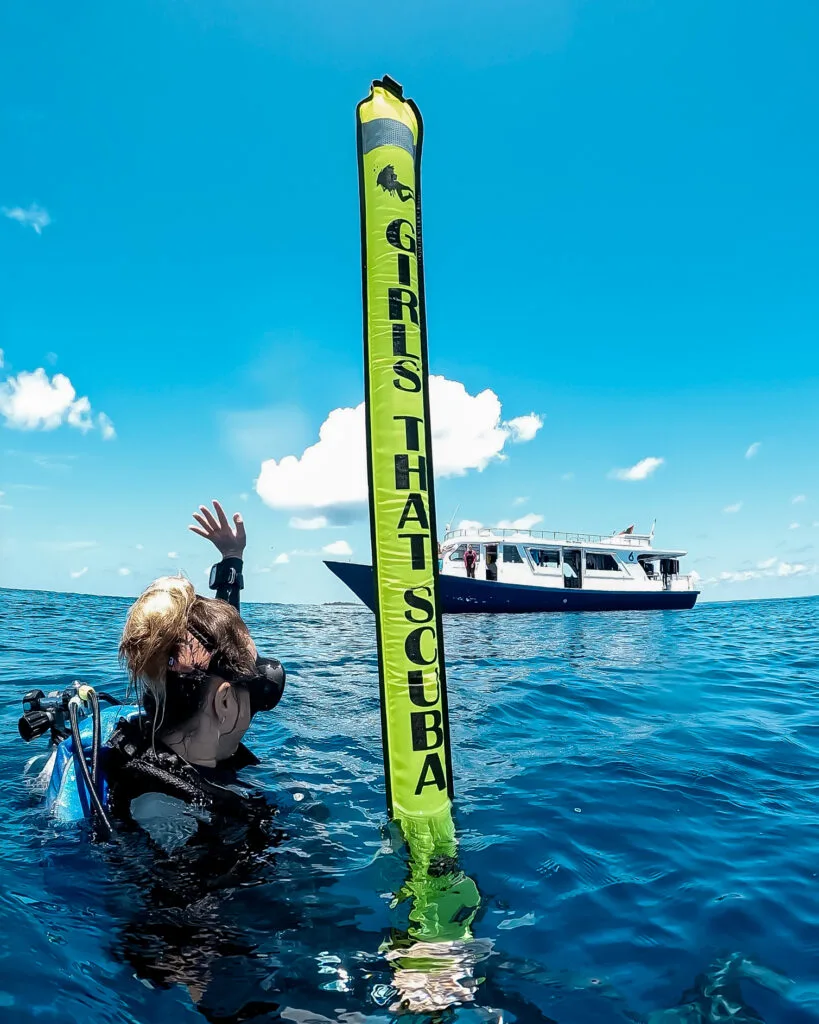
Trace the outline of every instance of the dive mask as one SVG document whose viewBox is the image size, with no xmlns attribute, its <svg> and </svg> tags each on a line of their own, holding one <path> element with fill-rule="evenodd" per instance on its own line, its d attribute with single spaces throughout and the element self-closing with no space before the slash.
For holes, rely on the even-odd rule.
<svg viewBox="0 0 819 1024">
<path fill-rule="evenodd" d="M 187 699 L 194 702 L 190 714 L 195 710 L 198 703 L 201 684 L 207 680 L 215 677 L 223 679 L 246 690 L 249 694 L 251 715 L 274 709 L 282 695 L 286 678 L 286 671 L 278 660 L 260 657 L 256 659 L 256 673 L 252 675 L 238 675 L 227 667 L 221 664 L 217 654 L 206 669 L 195 669 L 191 671 L 177 672 L 169 668 L 166 673 L 168 679 L 175 681 L 177 685 L 167 695 L 168 702 Z"/>
</svg>

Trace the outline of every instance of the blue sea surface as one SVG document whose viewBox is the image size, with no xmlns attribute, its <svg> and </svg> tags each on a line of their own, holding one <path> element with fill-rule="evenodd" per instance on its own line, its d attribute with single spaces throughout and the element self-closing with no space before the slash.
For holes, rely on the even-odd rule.
<svg viewBox="0 0 819 1024">
<path fill-rule="evenodd" d="M 46 747 L 43 739 L 26 746 L 16 733 L 21 697 L 28 688 L 55 689 L 79 678 L 123 696 L 126 684 L 115 655 L 128 601 L 60 594 L 0 590 L 0 770 L 0 1021 L 92 1024 L 290 1021 L 299 1024 L 417 1021 L 689 1024 L 716 1021 L 804 1024 L 819 1020 L 819 599 L 700 605 L 691 612 L 448 617 L 445 632 L 461 868 L 479 887 L 482 901 L 468 941 L 425 950 L 418 970 L 404 970 L 392 952 L 406 935 L 407 901 L 391 906 L 407 875 L 406 853 L 386 825 L 373 616 L 364 607 L 249 605 L 243 611 L 260 651 L 281 658 L 289 670 L 284 699 L 274 714 L 256 718 L 246 742 L 263 760 L 254 777 L 282 800 L 279 843 L 252 871 L 213 885 L 192 904 L 157 885 L 160 868 L 148 842 L 94 843 L 87 829 L 51 822 L 23 779 L 27 761 Z"/>
</svg>

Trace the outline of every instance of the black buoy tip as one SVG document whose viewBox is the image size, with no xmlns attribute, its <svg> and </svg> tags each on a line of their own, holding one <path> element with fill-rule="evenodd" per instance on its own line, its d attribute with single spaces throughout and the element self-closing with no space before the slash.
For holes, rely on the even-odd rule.
<svg viewBox="0 0 819 1024">
<path fill-rule="evenodd" d="M 382 79 L 373 83 L 374 85 L 379 85 L 396 96 L 398 98 L 402 100 L 404 99 L 402 85 L 388 75 L 384 75 Z"/>
</svg>

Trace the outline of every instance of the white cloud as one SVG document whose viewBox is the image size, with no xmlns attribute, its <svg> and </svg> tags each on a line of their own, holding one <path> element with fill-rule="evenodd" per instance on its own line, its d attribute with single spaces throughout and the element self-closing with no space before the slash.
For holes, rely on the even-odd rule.
<svg viewBox="0 0 819 1024">
<path fill-rule="evenodd" d="M 47 211 L 36 204 L 31 204 L 28 208 L 16 207 L 11 208 L 3 207 L 2 212 L 8 218 L 16 221 L 22 225 L 31 227 L 38 235 L 42 234 L 42 230 L 52 222 Z"/>
<path fill-rule="evenodd" d="M 728 506 L 724 507 L 723 512 L 727 514 L 733 514 L 737 513 L 741 510 L 743 503 L 740 501 L 735 503 Z"/>
<path fill-rule="evenodd" d="M 77 571 L 72 571 L 70 574 L 71 578 L 77 579 L 85 575 L 88 571 L 88 567 L 84 567 Z"/>
<path fill-rule="evenodd" d="M 819 527 L 819 521 L 814 521 L 813 523 L 813 527 Z"/>
<path fill-rule="evenodd" d="M 179 557 L 178 553 L 174 551 L 169 551 L 167 554 L 167 558 L 171 560 L 177 560 Z"/>
<path fill-rule="evenodd" d="M 781 562 L 777 569 L 777 575 L 781 577 L 785 577 L 793 575 L 798 575 L 807 574 L 815 570 L 803 564 L 793 564 L 785 562 Z"/>
<path fill-rule="evenodd" d="M 359 516 L 365 508 L 368 494 L 366 459 L 364 407 L 363 403 L 354 408 L 338 408 L 331 411 L 321 426 L 317 443 L 304 450 L 302 455 L 265 460 L 255 487 L 264 502 L 275 509 L 300 510 L 323 510 L 330 522 L 343 522 Z M 462 383 L 433 375 L 430 382 L 431 426 L 436 475 L 440 477 L 461 476 L 472 470 L 482 471 L 493 461 L 504 459 L 504 447 L 511 441 L 523 442 L 534 437 L 542 421 L 534 413 L 503 422 L 500 399 L 488 389 L 471 396 Z"/>
<path fill-rule="evenodd" d="M 806 502 L 806 496 L 802 494 L 793 497 L 792 504 L 798 504 Z"/>
<path fill-rule="evenodd" d="M 761 446 L 761 442 L 755 442 L 750 445 L 746 451 L 745 456 L 746 459 L 750 459 L 754 457 L 758 452 Z"/>
<path fill-rule="evenodd" d="M 745 582 L 754 579 L 760 578 L 763 574 L 760 572 L 752 570 L 745 570 L 743 571 L 727 571 L 719 573 L 719 580 L 726 582 Z"/>
<path fill-rule="evenodd" d="M 610 475 L 617 479 L 627 481 L 633 481 L 644 480 L 659 468 L 664 462 L 664 458 L 648 457 L 641 460 L 632 467 L 613 470 Z"/>
<path fill-rule="evenodd" d="M 281 552 L 274 560 L 274 565 L 288 564 L 290 560 L 289 555 L 285 552 Z"/>
<path fill-rule="evenodd" d="M 475 531 L 483 528 L 483 523 L 478 521 L 465 519 L 459 522 L 456 528 L 457 530 L 470 531 Z"/>
<path fill-rule="evenodd" d="M 535 525 L 543 521 L 543 516 L 531 513 L 514 520 L 500 520 L 496 525 L 498 529 L 506 529 L 527 531 L 532 529 Z"/>
<path fill-rule="evenodd" d="M 342 556 L 349 556 L 353 553 L 351 548 L 347 541 L 343 540 L 339 540 L 331 543 L 323 547 L 323 552 L 331 555 Z"/>
<path fill-rule="evenodd" d="M 142 544 L 136 544 L 135 546 L 136 550 L 141 551 L 145 548 L 144 547 Z"/>
<path fill-rule="evenodd" d="M 519 506 L 525 504 L 530 499 L 527 497 L 517 497 L 513 499 L 512 506 Z"/>
<path fill-rule="evenodd" d="M 118 574 L 123 577 L 131 575 L 131 569 L 126 567 L 120 567 L 118 570 Z"/>
<path fill-rule="evenodd" d="M 783 578 L 792 576 L 811 575 L 819 573 L 819 565 L 808 565 L 801 563 L 790 563 L 774 558 L 770 558 L 758 563 L 756 570 L 725 571 L 720 573 L 718 578 L 708 581 L 715 584 L 724 583 L 739 583 L 762 578 L 778 577 Z"/>
<path fill-rule="evenodd" d="M 521 443 L 533 440 L 537 433 L 543 427 L 543 418 L 535 413 L 532 413 L 521 416 L 512 418 L 506 424 L 512 434 L 512 438 L 513 442 Z"/>
<path fill-rule="evenodd" d="M 789 526 L 790 531 L 791 530 L 795 530 L 800 528 L 800 523 L 798 522 L 791 522 Z"/>
<path fill-rule="evenodd" d="M 101 431 L 103 440 L 108 441 L 116 438 L 116 432 L 112 422 L 108 416 L 104 413 L 99 413 L 97 419 L 99 427 Z"/>
<path fill-rule="evenodd" d="M 324 528 L 328 526 L 328 520 L 326 516 L 321 515 L 316 517 L 304 518 L 294 516 L 290 518 L 289 522 L 290 528 L 301 530 L 315 530 Z"/>
<path fill-rule="evenodd" d="M 94 428 L 90 403 L 87 397 L 77 398 L 75 389 L 68 377 L 59 373 L 50 378 L 42 367 L 30 372 L 24 371 L 0 383 L 0 411 L 7 427 L 20 430 L 51 430 L 65 424 L 85 432 Z M 113 427 L 108 418 L 100 414 L 99 423 L 105 439 L 113 436 Z"/>
</svg>

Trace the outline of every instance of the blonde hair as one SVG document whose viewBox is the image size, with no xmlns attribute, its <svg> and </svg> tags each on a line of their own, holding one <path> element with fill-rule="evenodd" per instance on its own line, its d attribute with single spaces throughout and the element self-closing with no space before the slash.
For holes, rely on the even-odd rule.
<svg viewBox="0 0 819 1024">
<path fill-rule="evenodd" d="M 191 582 L 183 576 L 167 576 L 158 579 L 148 586 L 129 610 L 119 647 L 119 659 L 127 669 L 130 681 L 140 695 L 150 694 L 156 707 L 157 718 L 169 703 L 176 704 L 174 693 L 169 693 L 167 673 L 171 660 L 177 658 L 181 649 L 200 645 L 237 675 L 252 675 L 256 666 L 249 633 L 237 610 L 224 601 L 197 596 Z"/>
</svg>

